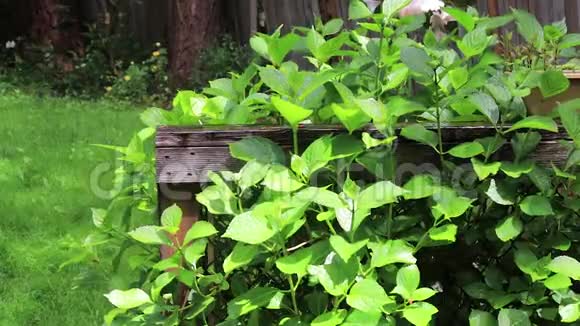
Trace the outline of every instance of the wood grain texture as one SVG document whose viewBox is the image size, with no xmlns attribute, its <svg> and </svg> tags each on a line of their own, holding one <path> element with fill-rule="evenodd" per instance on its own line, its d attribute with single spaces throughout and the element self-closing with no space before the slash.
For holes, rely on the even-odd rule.
<svg viewBox="0 0 580 326">
<path fill-rule="evenodd" d="M 187 183 L 206 182 L 208 171 L 237 171 L 243 163 L 230 156 L 228 144 L 250 136 L 258 136 L 270 139 L 290 151 L 291 146 L 291 128 L 284 126 L 219 126 L 208 128 L 172 127 L 162 127 L 158 129 L 156 140 L 157 179 L 158 183 L 169 183 L 176 184 Z M 537 150 L 531 157 L 543 165 L 560 164 L 565 161 L 567 153 L 566 149 L 560 145 L 559 140 L 570 140 L 563 129 L 556 133 L 542 132 L 543 139 Z M 399 164 L 437 164 L 439 158 L 430 148 L 401 137 L 397 140 L 396 147 Z M 495 130 L 492 126 L 470 125 L 444 127 L 443 136 L 444 147 L 448 148 L 464 142 L 472 141 L 479 138 L 495 135 Z M 303 148 L 316 139 L 327 134 L 338 134 L 347 132 L 342 128 L 337 126 L 306 125 L 300 129 L 299 138 Z M 510 148 L 507 144 L 497 158 L 508 161 L 512 156 Z M 373 128 L 366 128 L 368 132 L 378 134 Z M 434 130 L 433 126 L 428 128 Z"/>
</svg>

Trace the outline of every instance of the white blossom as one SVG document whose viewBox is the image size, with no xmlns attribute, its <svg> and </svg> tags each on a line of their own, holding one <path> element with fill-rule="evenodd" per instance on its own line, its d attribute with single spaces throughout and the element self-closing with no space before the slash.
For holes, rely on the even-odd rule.
<svg viewBox="0 0 580 326">
<path fill-rule="evenodd" d="M 445 5 L 443 1 L 439 0 L 413 0 L 409 5 L 401 10 L 400 16 L 407 16 L 416 15 L 432 11 L 440 11 Z"/>
<path fill-rule="evenodd" d="M 5 48 L 8 49 L 12 49 L 16 47 L 16 42 L 14 41 L 7 41 L 5 44 Z"/>
</svg>

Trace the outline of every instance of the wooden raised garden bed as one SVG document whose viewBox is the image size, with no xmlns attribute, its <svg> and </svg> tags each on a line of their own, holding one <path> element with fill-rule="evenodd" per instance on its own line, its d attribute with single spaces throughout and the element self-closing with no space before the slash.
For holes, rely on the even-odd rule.
<svg viewBox="0 0 580 326">
<path fill-rule="evenodd" d="M 207 173 L 213 171 L 237 171 L 242 164 L 230 156 L 228 144 L 250 136 L 258 136 L 267 138 L 287 149 L 291 148 L 292 134 L 290 127 L 282 126 L 214 126 L 203 128 L 179 127 L 162 127 L 158 129 L 156 140 L 156 162 L 159 203 L 161 211 L 172 204 L 180 206 L 184 213 L 181 233 L 185 232 L 200 216 L 198 207 L 195 201 L 195 194 L 199 192 L 203 183 L 208 182 Z M 561 127 L 558 133 L 542 132 L 542 140 L 537 149 L 531 156 L 540 165 L 563 164 L 567 156 L 567 150 L 559 142 L 563 140 L 571 140 Z M 399 163 L 430 164 L 435 167 L 439 161 L 438 155 L 429 147 L 399 137 L 396 145 L 397 155 Z M 492 126 L 475 125 L 448 126 L 443 128 L 443 142 L 445 148 L 484 137 L 496 135 L 496 131 Z M 334 126 L 304 125 L 300 128 L 299 137 L 302 148 L 323 135 L 345 133 L 342 127 Z M 508 142 L 496 155 L 501 159 L 508 160 L 513 156 Z M 367 132 L 374 133 L 373 128 Z"/>
</svg>

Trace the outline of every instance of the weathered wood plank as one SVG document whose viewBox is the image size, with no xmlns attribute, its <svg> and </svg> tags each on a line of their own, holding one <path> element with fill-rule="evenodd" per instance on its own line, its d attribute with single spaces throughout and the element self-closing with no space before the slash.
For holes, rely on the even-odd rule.
<svg viewBox="0 0 580 326">
<path fill-rule="evenodd" d="M 249 136 L 259 136 L 267 138 L 290 150 L 292 137 L 290 128 L 283 126 L 223 126 L 210 129 L 166 127 L 162 127 L 158 130 L 156 154 L 157 160 L 157 182 L 177 184 L 183 183 L 206 182 L 208 173 L 212 171 L 237 171 L 243 163 L 231 157 L 229 153 L 228 144 Z M 411 169 L 424 170 L 429 165 L 434 168 L 438 163 L 439 159 L 436 153 L 430 148 L 400 137 L 396 144 L 397 156 L 400 165 L 405 165 L 402 169 Z M 537 150 L 532 156 L 539 164 L 549 165 L 553 162 L 559 165 L 566 160 L 567 150 L 558 142 L 562 140 L 570 140 L 563 130 L 558 133 L 543 133 L 543 139 Z M 445 148 L 449 148 L 458 144 L 480 138 L 494 135 L 495 131 L 492 127 L 477 125 L 470 126 L 449 126 L 444 128 L 443 139 Z M 337 126 L 304 126 L 300 131 L 301 149 L 322 135 L 345 133 L 343 129 Z M 498 155 L 498 159 L 507 160 L 511 159 L 512 154 L 508 144 Z M 376 132 L 369 127 L 368 132 Z"/>
</svg>

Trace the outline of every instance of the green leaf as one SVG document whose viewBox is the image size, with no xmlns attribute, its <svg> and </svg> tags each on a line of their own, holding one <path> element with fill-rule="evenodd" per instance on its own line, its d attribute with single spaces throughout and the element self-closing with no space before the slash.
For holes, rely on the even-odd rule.
<svg viewBox="0 0 580 326">
<path fill-rule="evenodd" d="M 456 146 L 451 149 L 448 153 L 454 157 L 463 158 L 470 158 L 478 155 L 484 153 L 484 148 L 480 143 L 476 142 L 468 142 Z"/>
<path fill-rule="evenodd" d="M 175 234 L 179 229 L 181 223 L 182 217 L 182 210 L 175 204 L 172 205 L 164 210 L 161 216 L 161 223 L 170 233 Z"/>
<path fill-rule="evenodd" d="M 534 253 L 527 246 L 523 246 L 514 252 L 514 260 L 518 268 L 523 272 L 527 274 L 531 277 L 533 282 L 547 278 L 549 275 L 549 271 L 544 267 L 550 262 L 549 257 L 542 258 L 541 260 L 538 260 Z"/>
<path fill-rule="evenodd" d="M 514 138 L 513 136 L 511 140 L 512 147 L 516 157 L 516 161 L 520 160 L 524 158 L 529 154 L 535 150 L 540 141 L 541 141 L 542 137 L 540 133 L 535 131 L 531 132 L 529 131 L 526 133 L 516 133 Z"/>
<path fill-rule="evenodd" d="M 362 136 L 363 144 L 364 142 L 366 148 L 369 149 L 380 146 L 385 145 L 389 145 L 393 143 L 396 139 L 396 136 L 386 138 L 382 139 L 373 138 L 369 133 L 365 132 L 363 132 Z"/>
<path fill-rule="evenodd" d="M 484 156 L 488 159 L 503 146 L 506 142 L 499 134 L 495 134 L 497 135 L 493 137 L 488 137 L 477 139 L 476 141 L 481 144 L 484 148 Z"/>
<path fill-rule="evenodd" d="M 380 181 L 368 187 L 360 192 L 357 198 L 358 208 L 361 209 L 371 209 L 376 208 L 392 203 L 396 202 L 398 197 L 405 193 L 405 189 L 401 188 L 389 181 Z"/>
<path fill-rule="evenodd" d="M 489 163 L 487 164 L 480 161 L 475 158 L 470 159 L 474 169 L 480 181 L 481 180 L 485 180 L 487 177 L 495 175 L 499 172 L 500 167 L 502 166 L 501 162 L 497 162 Z"/>
<path fill-rule="evenodd" d="M 532 195 L 534 196 L 529 196 L 524 199 L 519 205 L 521 210 L 526 214 L 532 216 L 540 216 L 553 215 L 554 213 L 550 201 L 546 197 L 537 195 Z"/>
<path fill-rule="evenodd" d="M 268 44 L 266 40 L 262 37 L 257 35 L 250 38 L 250 45 L 253 50 L 258 54 L 263 57 L 267 59 L 269 58 L 268 49 Z"/>
<path fill-rule="evenodd" d="M 308 187 L 296 193 L 293 199 L 303 203 L 308 202 L 313 202 L 320 205 L 331 208 L 339 208 L 346 207 L 346 203 L 335 193 L 324 188 Z"/>
<path fill-rule="evenodd" d="M 270 228 L 269 224 L 265 217 L 259 216 L 255 216 L 251 211 L 235 216 L 231 221 L 226 231 L 221 237 L 230 238 L 239 242 L 250 244 L 259 244 L 271 238 L 276 232 Z"/>
<path fill-rule="evenodd" d="M 460 88 L 464 85 L 466 84 L 469 79 L 469 73 L 466 67 L 458 67 L 451 70 L 448 75 L 451 82 L 451 83 L 456 90 Z"/>
<path fill-rule="evenodd" d="M 401 134 L 404 137 L 418 142 L 429 146 L 438 151 L 437 147 L 439 143 L 437 133 L 433 132 L 435 131 L 427 130 L 423 125 L 417 124 L 413 124 L 402 129 Z"/>
<path fill-rule="evenodd" d="M 433 208 L 444 215 L 446 219 L 449 219 L 461 216 L 469 209 L 473 200 L 465 197 L 460 196 L 453 190 L 449 188 L 441 188 L 440 191 L 433 196 L 434 200 L 438 203 Z"/>
<path fill-rule="evenodd" d="M 411 300 L 414 301 L 423 301 L 428 299 L 437 294 L 437 292 L 430 288 L 419 288 L 414 291 L 411 296 Z"/>
<path fill-rule="evenodd" d="M 562 123 L 570 136 L 574 140 L 576 147 L 580 148 L 580 98 L 575 100 L 569 101 L 559 105 L 558 110 L 560 115 Z"/>
<path fill-rule="evenodd" d="M 324 36 L 332 35 L 338 33 L 342 28 L 344 24 L 343 20 L 339 18 L 334 18 L 327 22 L 324 26 L 322 31 Z"/>
<path fill-rule="evenodd" d="M 372 13 L 365 3 L 363 1 L 359 0 L 351 0 L 349 6 L 348 14 L 350 20 L 356 20 L 366 18 L 372 15 Z"/>
<path fill-rule="evenodd" d="M 383 89 L 385 91 L 397 88 L 407 80 L 409 73 L 409 68 L 405 64 L 399 63 L 391 67 L 391 71 L 386 75 L 387 82 Z"/>
<path fill-rule="evenodd" d="M 232 251 L 225 259 L 223 263 L 223 268 L 225 273 L 229 273 L 234 270 L 247 265 L 252 262 L 254 258 L 260 251 L 260 247 L 253 245 L 249 245 L 242 243 L 236 243 Z"/>
<path fill-rule="evenodd" d="M 396 276 L 396 287 L 392 291 L 392 293 L 396 293 L 402 296 L 406 300 L 410 299 L 413 292 L 419 287 L 420 281 L 420 273 L 418 267 L 415 265 L 411 265 L 404 267 L 400 268 Z"/>
<path fill-rule="evenodd" d="M 260 137 L 248 137 L 230 144 L 229 147 L 231 156 L 240 160 L 248 162 L 255 160 L 264 164 L 285 164 L 286 160 L 286 157 L 283 150 L 275 143 L 268 139 Z"/>
<path fill-rule="evenodd" d="M 227 305 L 228 319 L 236 319 L 239 317 L 249 313 L 259 308 L 272 306 L 270 307 L 275 308 L 276 302 L 280 301 L 284 294 L 283 292 L 275 288 L 267 287 L 256 287 L 230 301 Z"/>
<path fill-rule="evenodd" d="M 198 260 L 205 255 L 205 253 L 208 241 L 207 239 L 198 239 L 184 249 L 184 257 L 187 262 L 192 265 L 196 265 L 197 261 Z"/>
<path fill-rule="evenodd" d="M 308 268 L 308 273 L 316 278 L 329 295 L 338 296 L 346 295 L 350 285 L 357 275 L 359 268 L 359 260 L 355 257 L 351 258 L 348 262 L 344 262 L 338 255 L 331 253 L 326 259 L 324 265 L 310 265 Z"/>
<path fill-rule="evenodd" d="M 555 290 L 566 289 L 573 285 L 569 277 L 565 275 L 561 274 L 554 274 L 554 275 L 550 277 L 544 281 L 544 285 L 549 289 L 551 290 Z"/>
<path fill-rule="evenodd" d="M 414 175 L 404 186 L 403 188 L 406 192 L 402 195 L 406 200 L 415 199 L 419 199 L 426 198 L 431 196 L 435 193 L 436 189 L 432 175 Z"/>
<path fill-rule="evenodd" d="M 457 44 L 459 48 L 465 56 L 467 58 L 473 57 L 482 54 L 487 48 L 490 42 L 490 40 L 487 35 L 486 30 L 481 28 L 478 28 L 474 30 L 467 33 Z"/>
<path fill-rule="evenodd" d="M 496 326 L 498 325 L 497 321 L 493 315 L 488 312 L 483 311 L 479 310 L 472 310 L 469 317 L 469 326 Z"/>
<path fill-rule="evenodd" d="M 528 315 L 525 311 L 521 310 L 513 309 L 501 309 L 498 316 L 498 326 L 531 326 L 531 323 L 529 319 Z"/>
<path fill-rule="evenodd" d="M 498 224 L 495 229 L 496 234 L 501 241 L 506 242 L 514 239 L 521 233 L 523 229 L 523 225 L 522 221 L 518 218 L 513 216 L 509 216 Z"/>
<path fill-rule="evenodd" d="M 293 128 L 298 128 L 299 123 L 307 119 L 313 112 L 312 110 L 305 109 L 299 106 L 284 100 L 278 97 L 272 97 L 271 100 L 273 105 L 288 122 Z"/>
<path fill-rule="evenodd" d="M 210 237 L 218 232 L 212 224 L 206 221 L 197 221 L 188 231 L 184 239 L 184 244 L 187 244 L 193 240 L 203 238 Z"/>
<path fill-rule="evenodd" d="M 343 322 L 347 315 L 347 311 L 344 309 L 338 309 L 338 310 L 325 313 L 316 317 L 310 324 L 312 326 L 334 326 L 339 325 Z"/>
<path fill-rule="evenodd" d="M 511 193 L 506 189 L 500 185 L 497 185 L 495 179 L 491 179 L 489 187 L 486 193 L 491 200 L 500 205 L 507 205 L 505 206 L 513 205 L 514 199 L 515 194 Z"/>
<path fill-rule="evenodd" d="M 561 43 L 557 46 L 562 50 L 573 47 L 580 46 L 580 34 L 576 33 L 572 33 L 572 34 L 565 35 L 560 42 Z"/>
<path fill-rule="evenodd" d="M 540 83 L 539 87 L 542 94 L 544 98 L 549 98 L 555 96 L 564 92 L 570 87 L 570 80 L 566 77 L 562 71 L 558 70 L 550 70 L 543 73 L 540 78 Z"/>
<path fill-rule="evenodd" d="M 160 228 L 156 226 L 142 226 L 128 233 L 131 237 L 137 241 L 145 244 L 160 245 L 171 245 L 172 243 L 165 231 Z"/>
<path fill-rule="evenodd" d="M 358 326 L 365 325 L 374 326 L 378 326 L 379 322 L 382 318 L 382 313 L 377 313 L 375 312 L 371 313 L 363 312 L 359 310 L 353 310 L 348 316 L 342 325 L 343 326 Z M 389 325 L 388 320 L 385 326 Z"/>
<path fill-rule="evenodd" d="M 382 12 L 386 19 L 389 19 L 394 16 L 402 9 L 411 3 L 411 0 L 384 0 L 382 6 Z"/>
<path fill-rule="evenodd" d="M 453 17 L 453 18 L 469 32 L 473 30 L 475 27 L 475 19 L 473 16 L 466 12 L 458 8 L 448 7 L 446 7 L 442 9 Z"/>
<path fill-rule="evenodd" d="M 562 322 L 568 323 L 572 323 L 578 321 L 580 318 L 580 303 L 576 302 L 578 303 L 572 303 L 565 305 L 560 305 L 558 311 L 559 314 L 561 318 Z"/>
<path fill-rule="evenodd" d="M 160 296 L 160 294 L 164 287 L 171 283 L 176 277 L 173 273 L 169 273 L 167 272 L 161 274 L 156 278 L 151 287 L 151 299 L 154 301 L 158 300 Z"/>
<path fill-rule="evenodd" d="M 544 36 L 543 29 L 541 25 L 535 16 L 523 10 L 518 10 L 512 9 L 513 15 L 516 21 L 518 31 L 524 38 L 528 43 L 533 44 L 536 49 L 541 49 L 544 45 Z"/>
<path fill-rule="evenodd" d="M 282 272 L 286 274 L 297 274 L 300 276 L 306 275 L 307 273 L 308 266 L 319 263 L 327 256 L 330 250 L 328 242 L 324 241 L 320 241 L 309 247 L 300 249 L 290 255 L 279 258 L 276 262 L 276 267 Z"/>
<path fill-rule="evenodd" d="M 521 175 L 531 173 L 534 169 L 534 164 L 532 160 L 522 161 L 517 163 L 513 162 L 501 162 L 501 170 L 507 175 L 512 178 L 519 178 Z"/>
<path fill-rule="evenodd" d="M 114 290 L 104 296 L 109 300 L 110 303 L 119 308 L 127 310 L 139 307 L 145 304 L 152 303 L 150 298 L 147 293 L 140 289 L 131 289 L 126 291 Z"/>
<path fill-rule="evenodd" d="M 580 262 L 573 258 L 568 256 L 560 256 L 555 258 L 548 264 L 547 268 L 551 271 L 555 273 L 561 274 L 571 278 L 577 281 L 580 280 Z"/>
<path fill-rule="evenodd" d="M 256 160 L 252 160 L 243 166 L 239 173 L 239 179 L 238 184 L 242 192 L 255 185 L 262 181 L 266 175 L 269 169 L 269 165 Z"/>
<path fill-rule="evenodd" d="M 499 108 L 493 97 L 487 94 L 482 92 L 478 92 L 473 94 L 469 96 L 469 101 L 474 104 L 481 113 L 483 113 L 494 126 L 497 125 L 499 118 Z"/>
<path fill-rule="evenodd" d="M 386 304 L 395 302 L 386 293 L 382 286 L 378 284 L 375 280 L 368 279 L 364 279 L 354 284 L 346 298 L 348 305 L 361 311 L 369 313 L 375 312 L 378 313 L 382 311 L 381 308 Z"/>
<path fill-rule="evenodd" d="M 432 316 L 438 312 L 437 308 L 430 304 L 425 302 L 417 302 L 405 307 L 402 313 L 403 317 L 407 320 L 412 324 L 416 326 L 426 326 L 431 322 Z"/>
<path fill-rule="evenodd" d="M 401 51 L 400 56 L 401 60 L 411 71 L 421 75 L 429 76 L 427 77 L 431 78 L 434 76 L 434 69 L 430 65 L 431 59 L 425 50 L 415 47 L 404 47 Z"/>
<path fill-rule="evenodd" d="M 548 117 L 542 116 L 530 116 L 522 120 L 521 120 L 514 124 L 511 128 L 506 131 L 506 133 L 512 132 L 512 131 L 525 128 L 546 130 L 552 132 L 558 132 L 558 127 L 554 120 Z"/>
<path fill-rule="evenodd" d="M 356 242 L 351 244 L 342 237 L 338 235 L 332 235 L 329 240 L 332 247 L 337 254 L 346 262 L 355 254 L 367 244 L 368 239 Z"/>
<path fill-rule="evenodd" d="M 356 106 L 343 106 L 338 104 L 332 103 L 331 107 L 334 113 L 347 129 L 351 133 L 367 124 L 372 119 Z"/>
<path fill-rule="evenodd" d="M 274 191 L 281 192 L 292 192 L 298 190 L 304 186 L 290 170 L 284 166 L 280 165 L 273 165 L 268 171 L 264 179 L 263 184 L 268 188 Z"/>
<path fill-rule="evenodd" d="M 371 249 L 372 253 L 371 265 L 374 267 L 382 267 L 391 264 L 397 263 L 414 264 L 416 263 L 416 259 L 413 255 L 414 247 L 403 240 L 389 240 L 383 243 L 369 243 L 368 247 Z"/>
<path fill-rule="evenodd" d="M 457 227 L 456 225 L 452 224 L 446 224 L 446 225 L 433 229 L 429 232 L 429 236 L 432 240 L 439 241 L 447 241 L 454 242 L 456 241 Z"/>
</svg>

